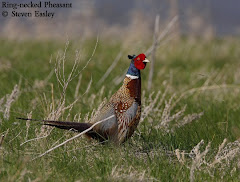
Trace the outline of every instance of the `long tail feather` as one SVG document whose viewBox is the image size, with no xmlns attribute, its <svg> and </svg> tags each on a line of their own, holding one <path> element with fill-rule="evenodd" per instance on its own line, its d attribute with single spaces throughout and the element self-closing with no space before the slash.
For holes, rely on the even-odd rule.
<svg viewBox="0 0 240 182">
<path fill-rule="evenodd" d="M 62 121 L 46 120 L 36 119 L 20 118 L 19 117 L 15 119 L 26 120 L 34 121 L 43 122 L 44 126 L 45 125 L 56 127 L 62 129 L 68 130 L 73 129 L 79 132 L 81 132 L 89 128 L 93 124 L 87 123 L 82 123 L 74 122 Z"/>
<path fill-rule="evenodd" d="M 73 131 L 81 132 L 87 129 L 93 125 L 90 123 L 80 123 L 76 122 L 62 121 L 46 120 L 38 119 L 31 119 L 18 117 L 15 119 L 26 120 L 33 121 L 42 122 L 43 125 L 53 126 L 54 127 L 67 130 L 74 129 Z M 92 129 L 86 133 L 87 136 L 91 138 L 96 139 L 102 142 L 103 141 L 106 139 L 98 133 L 96 132 Z"/>
</svg>

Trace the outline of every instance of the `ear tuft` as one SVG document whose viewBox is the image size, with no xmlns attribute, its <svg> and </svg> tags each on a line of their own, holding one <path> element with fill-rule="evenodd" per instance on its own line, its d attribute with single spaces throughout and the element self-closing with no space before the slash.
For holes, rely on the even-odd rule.
<svg viewBox="0 0 240 182">
<path fill-rule="evenodd" d="M 128 56 L 129 59 L 133 59 L 133 56 L 129 55 Z"/>
</svg>

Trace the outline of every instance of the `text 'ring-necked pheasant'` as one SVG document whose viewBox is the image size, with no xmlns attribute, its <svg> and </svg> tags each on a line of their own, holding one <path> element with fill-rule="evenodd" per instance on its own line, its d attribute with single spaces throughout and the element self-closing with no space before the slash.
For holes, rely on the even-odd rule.
<svg viewBox="0 0 240 182">
<path fill-rule="evenodd" d="M 69 122 L 61 121 L 37 120 L 38 121 L 42 121 L 44 125 L 47 125 L 67 130 L 74 129 L 74 131 L 81 132 L 91 127 L 95 123 L 101 120 L 105 120 L 104 121 L 95 126 L 89 131 L 85 134 L 89 137 L 97 140 L 103 142 L 108 140 L 113 143 L 120 144 L 124 142 L 132 136 L 139 122 L 141 114 L 141 75 L 140 71 L 146 67 L 146 63 L 150 61 L 146 59 L 146 56 L 142 53 L 137 56 L 133 55 L 133 56 L 128 55 L 128 57 L 131 61 L 129 68 L 124 79 L 123 84 L 115 94 L 110 98 L 109 102 L 102 107 L 98 113 L 90 123 Z M 20 118 L 16 119 L 29 120 L 33 120 L 35 119 Z"/>
</svg>

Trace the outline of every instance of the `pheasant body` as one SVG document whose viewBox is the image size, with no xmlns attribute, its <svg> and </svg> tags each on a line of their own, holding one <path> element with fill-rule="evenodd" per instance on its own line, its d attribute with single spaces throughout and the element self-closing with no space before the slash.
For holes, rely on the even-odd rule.
<svg viewBox="0 0 240 182">
<path fill-rule="evenodd" d="M 141 82 L 140 78 L 138 79 L 133 79 L 133 80 L 128 77 L 127 76 L 124 80 L 123 84 L 120 88 L 111 98 L 109 102 L 102 110 L 104 112 L 99 113 L 100 117 L 95 118 L 95 122 L 96 122 L 112 115 L 114 115 L 114 117 L 105 122 L 98 125 L 93 129 L 97 133 L 103 133 L 104 137 L 109 139 L 116 143 L 122 143 L 127 139 L 131 137 L 138 124 L 140 118 L 141 112 Z"/>
<path fill-rule="evenodd" d="M 141 114 L 141 80 L 140 69 L 144 69 L 146 65 L 146 62 L 149 62 L 144 54 L 141 54 L 137 56 L 129 56 L 129 59 L 132 59 L 127 73 L 122 85 L 116 93 L 112 95 L 112 96 L 107 104 L 101 108 L 97 115 L 92 119 L 91 123 L 64 122 L 56 121 L 49 121 L 43 120 L 43 124 L 57 127 L 63 129 L 69 129 L 73 128 L 79 132 L 81 132 L 92 126 L 92 124 L 105 119 L 110 118 L 99 124 L 94 127 L 94 128 L 85 134 L 89 137 L 101 141 L 109 140 L 114 143 L 119 144 L 124 142 L 132 136 L 139 122 Z M 18 119 L 23 119 L 22 117 Z"/>
</svg>

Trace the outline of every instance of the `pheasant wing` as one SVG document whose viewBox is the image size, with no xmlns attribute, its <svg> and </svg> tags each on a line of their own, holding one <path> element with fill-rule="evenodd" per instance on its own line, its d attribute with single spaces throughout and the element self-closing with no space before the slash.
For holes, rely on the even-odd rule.
<svg viewBox="0 0 240 182">
<path fill-rule="evenodd" d="M 94 127 L 94 131 L 99 134 L 102 138 L 107 139 L 115 140 L 117 132 L 118 125 L 117 120 L 116 114 L 114 109 L 114 105 L 110 102 L 109 102 L 98 111 L 98 112 L 93 118 L 91 122 L 92 123 L 94 123 L 107 118 L 109 117 L 111 117 L 111 118 L 99 124 Z M 115 116 L 113 117 L 110 116 Z"/>
</svg>

